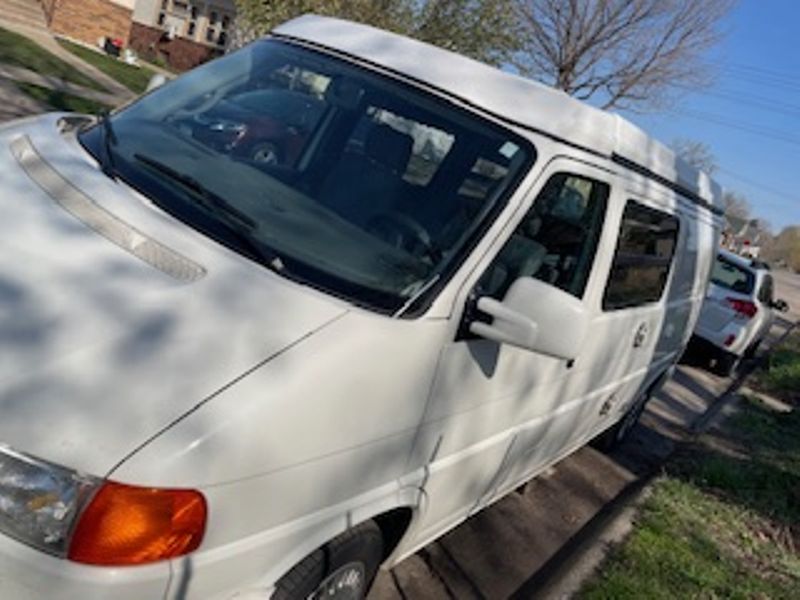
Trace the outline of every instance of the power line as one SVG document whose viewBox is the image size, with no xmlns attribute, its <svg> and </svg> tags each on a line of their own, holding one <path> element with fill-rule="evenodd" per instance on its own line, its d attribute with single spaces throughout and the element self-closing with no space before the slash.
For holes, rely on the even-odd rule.
<svg viewBox="0 0 800 600">
<path fill-rule="evenodd" d="M 796 118 L 800 118 L 800 105 L 794 105 L 773 100 L 759 96 L 755 96 L 724 90 L 714 91 L 710 90 L 704 91 L 697 91 L 689 86 L 676 86 L 694 92 L 700 96 L 707 96 L 719 98 L 744 105 L 787 116 Z"/>
<path fill-rule="evenodd" d="M 775 141 L 779 141 L 796 146 L 800 146 L 800 137 L 789 135 L 780 130 L 758 126 L 737 121 L 730 120 L 713 113 L 701 111 L 683 109 L 670 111 L 675 115 L 683 116 L 697 120 L 713 123 L 771 139 Z"/>
<path fill-rule="evenodd" d="M 800 208 L 800 196 L 793 197 L 783 191 L 763 183 L 757 181 L 730 170 L 722 167 L 718 167 L 718 170 L 733 178 L 745 183 L 758 190 L 764 193 L 770 194 L 783 200 L 796 205 Z"/>
<path fill-rule="evenodd" d="M 779 88 L 794 90 L 800 90 L 800 78 L 795 73 L 784 71 L 773 70 L 739 63 L 723 62 L 709 63 L 709 65 L 746 81 Z"/>
</svg>

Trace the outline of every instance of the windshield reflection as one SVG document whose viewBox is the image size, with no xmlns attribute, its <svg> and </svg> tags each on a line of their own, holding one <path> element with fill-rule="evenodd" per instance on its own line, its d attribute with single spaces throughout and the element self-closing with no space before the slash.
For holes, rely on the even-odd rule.
<svg viewBox="0 0 800 600">
<path fill-rule="evenodd" d="M 196 70 L 150 94 L 112 117 L 115 142 L 110 146 L 117 175 L 178 218 L 254 260 L 267 264 L 263 257 L 280 256 L 287 275 L 364 306 L 393 313 L 429 292 L 452 270 L 493 211 L 503 203 L 532 161 L 535 153 L 528 143 L 506 130 L 424 92 L 325 55 L 267 39 Z M 83 145 L 96 156 L 103 156 L 102 128 L 95 127 L 80 134 Z"/>
</svg>

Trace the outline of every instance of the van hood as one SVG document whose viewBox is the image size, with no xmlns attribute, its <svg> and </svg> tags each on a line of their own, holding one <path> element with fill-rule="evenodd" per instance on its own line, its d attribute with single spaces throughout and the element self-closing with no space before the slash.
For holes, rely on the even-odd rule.
<svg viewBox="0 0 800 600">
<path fill-rule="evenodd" d="M 158 209 L 138 193 L 106 177 L 70 133 L 60 131 L 60 114 L 46 116 L 0 128 L 0 416 L 0 444 L 94 475 L 104 475 L 139 446 L 223 388 L 344 314 L 348 305 L 309 288 L 288 281 L 220 245 Z"/>
</svg>

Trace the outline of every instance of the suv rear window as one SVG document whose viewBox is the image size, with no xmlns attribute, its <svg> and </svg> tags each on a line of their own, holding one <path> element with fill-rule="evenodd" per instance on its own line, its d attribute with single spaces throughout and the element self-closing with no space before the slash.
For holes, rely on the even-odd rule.
<svg viewBox="0 0 800 600">
<path fill-rule="evenodd" d="M 735 292 L 745 294 L 751 294 L 754 288 L 755 278 L 754 274 L 750 271 L 734 263 L 723 257 L 718 255 L 712 271 L 711 281 L 716 285 Z"/>
</svg>

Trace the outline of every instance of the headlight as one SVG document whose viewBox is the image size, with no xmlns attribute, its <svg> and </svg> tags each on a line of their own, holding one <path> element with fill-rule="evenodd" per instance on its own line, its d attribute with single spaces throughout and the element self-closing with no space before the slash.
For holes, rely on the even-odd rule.
<svg viewBox="0 0 800 600">
<path fill-rule="evenodd" d="M 203 539 L 207 518 L 205 497 L 198 490 L 132 486 L 81 474 L 73 470 L 40 460 L 0 445 L 0 532 L 41 550 L 76 562 L 113 566 L 140 564 L 177 557 L 195 550 Z"/>
<path fill-rule="evenodd" d="M 66 554 L 69 535 L 79 510 L 101 483 L 99 479 L 80 474 L 74 471 L 21 454 L 0 445 L 0 531 L 23 542 L 50 553 L 62 556 Z"/>
</svg>

